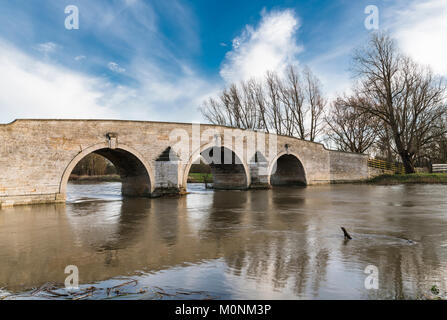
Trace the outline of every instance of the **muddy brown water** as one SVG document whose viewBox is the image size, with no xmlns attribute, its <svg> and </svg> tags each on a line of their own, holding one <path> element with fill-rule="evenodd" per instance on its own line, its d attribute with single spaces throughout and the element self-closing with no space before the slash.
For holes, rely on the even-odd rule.
<svg viewBox="0 0 447 320">
<path fill-rule="evenodd" d="M 19 295 L 50 282 L 64 284 L 66 265 L 78 266 L 81 286 L 110 287 L 128 279 L 138 279 L 138 286 L 131 290 L 158 288 L 164 292 L 184 292 L 184 298 L 257 299 L 414 299 L 428 293 L 434 284 L 444 293 L 447 289 L 447 185 L 401 185 L 397 186 L 345 185 L 313 186 L 305 188 L 276 188 L 272 190 L 242 191 L 209 191 L 199 184 L 189 184 L 190 193 L 186 197 L 151 199 L 121 199 L 120 183 L 70 184 L 67 204 L 8 208 L 0 210 L 0 289 L 0 295 Z M 370 265 L 377 266 L 379 289 L 365 289 L 365 268 Z M 344 240 L 340 226 L 346 227 L 354 239 Z M 145 294 L 131 298 L 152 298 Z"/>
</svg>

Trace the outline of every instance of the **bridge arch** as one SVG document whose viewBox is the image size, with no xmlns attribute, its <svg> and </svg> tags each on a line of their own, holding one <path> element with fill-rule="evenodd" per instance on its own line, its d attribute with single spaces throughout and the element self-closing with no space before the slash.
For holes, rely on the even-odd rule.
<svg viewBox="0 0 447 320">
<path fill-rule="evenodd" d="M 193 163 L 201 157 L 204 157 L 206 162 L 210 165 L 214 180 L 213 187 L 216 189 L 248 189 L 251 183 L 250 170 L 246 163 L 238 152 L 234 151 L 231 147 L 224 145 L 219 146 L 214 143 L 210 143 L 202 146 L 191 155 L 183 173 L 183 187 L 186 189 L 189 172 Z M 222 155 L 221 162 L 218 164 L 211 163 L 206 158 L 207 152 L 209 154 L 214 151 L 219 151 L 219 148 Z M 224 158 L 227 153 L 231 154 L 232 163 L 227 165 Z M 237 159 L 238 163 L 235 163 Z"/>
<path fill-rule="evenodd" d="M 106 158 L 113 163 L 121 177 L 122 181 L 122 194 L 125 196 L 150 196 L 155 187 L 155 182 L 153 172 L 150 165 L 138 151 L 128 146 L 121 144 L 116 148 L 113 149 L 109 147 L 108 143 L 99 143 L 84 149 L 72 159 L 64 171 L 61 180 L 59 190 L 60 194 L 65 195 L 67 190 L 67 186 L 69 178 L 73 170 L 80 161 L 89 154 L 96 153 Z"/>
<path fill-rule="evenodd" d="M 292 152 L 287 152 L 285 151 L 278 154 L 273 160 L 270 164 L 268 171 L 268 181 L 269 185 L 274 186 L 279 186 L 296 185 L 307 186 L 307 177 L 306 170 L 300 158 L 296 153 Z"/>
</svg>

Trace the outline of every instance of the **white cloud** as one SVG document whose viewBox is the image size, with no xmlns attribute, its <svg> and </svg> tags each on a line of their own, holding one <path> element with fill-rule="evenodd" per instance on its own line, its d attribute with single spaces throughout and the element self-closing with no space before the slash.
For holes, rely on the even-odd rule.
<svg viewBox="0 0 447 320">
<path fill-rule="evenodd" d="M 117 63 L 113 62 L 109 62 L 108 64 L 108 68 L 112 71 L 119 73 L 124 73 L 126 70 L 118 65 Z"/>
<path fill-rule="evenodd" d="M 124 1 L 127 6 L 131 6 L 136 4 L 139 0 L 124 0 Z"/>
<path fill-rule="evenodd" d="M 168 72 L 158 67 L 153 63 L 143 58 L 134 60 L 129 67 L 129 72 L 138 84 L 133 86 L 119 85 L 112 83 L 105 78 L 89 76 L 52 63 L 40 61 L 5 43 L 0 40 L 0 66 L 2 73 L 0 80 L 0 123 L 7 123 L 19 118 L 53 118 L 57 119 L 70 118 L 148 120 L 188 122 L 199 122 L 201 119 L 198 108 L 207 97 L 217 92 L 218 86 L 199 76 L 187 65 L 180 66 L 180 71 Z"/>
<path fill-rule="evenodd" d="M 131 74 L 139 83 L 138 87 L 133 88 L 122 86 L 115 89 L 113 97 L 109 99 L 109 104 L 116 106 L 125 106 L 126 110 L 126 117 L 132 119 L 141 119 L 165 121 L 190 122 L 197 122 L 201 120 L 200 114 L 198 109 L 206 98 L 212 95 L 216 94 L 219 88 L 218 84 L 211 82 L 197 74 L 188 65 L 180 65 L 178 70 L 172 71 L 168 71 L 160 67 L 155 63 L 142 57 L 134 59 L 129 67 L 128 74 Z"/>
<path fill-rule="evenodd" d="M 153 6 L 146 1 L 136 0 L 121 0 L 105 4 L 94 1 L 88 1 L 83 5 L 82 26 L 90 31 L 91 36 L 110 48 L 121 47 L 129 48 L 132 54 L 125 58 L 125 64 L 107 57 L 93 54 L 80 42 L 79 52 L 75 54 L 69 50 L 72 46 L 50 42 L 34 45 L 31 49 L 27 46 L 15 48 L 0 39 L 0 67 L 4 75 L 0 80 L 2 87 L 0 94 L 0 122 L 8 122 L 18 118 L 108 118 L 138 120 L 180 121 L 185 122 L 202 120 L 198 108 L 206 97 L 215 92 L 218 84 L 196 73 L 194 67 L 177 56 L 178 50 L 172 50 L 172 43 L 158 30 L 159 18 Z M 168 4 L 162 3 L 169 20 L 180 30 L 189 51 L 201 45 L 196 30 L 197 26 L 193 12 L 179 0 Z M 126 77 L 117 84 L 113 78 L 109 80 L 106 73 L 98 73 L 104 66 L 116 72 L 126 72 Z M 81 72 L 74 69 L 87 60 Z"/>
<path fill-rule="evenodd" d="M 18 118 L 116 118 L 119 114 L 98 103 L 99 99 L 104 95 L 103 91 L 104 84 L 102 80 L 86 76 L 61 67 L 38 61 L 8 44 L 0 42 L 0 68 L 2 72 L 0 79 L 0 122 L 9 122 Z"/>
<path fill-rule="evenodd" d="M 127 70 L 123 68 L 118 65 L 117 63 L 113 62 L 109 62 L 108 67 L 111 71 L 118 73 L 123 73 Z"/>
<path fill-rule="evenodd" d="M 394 36 L 403 50 L 405 52 L 421 63 L 431 65 L 435 72 L 447 75 L 447 57 L 446 59 L 447 45 L 446 39 L 447 31 L 447 0 L 428 0 L 422 1 L 418 0 L 412 2 L 403 9 L 401 8 L 394 12 L 394 16 L 388 17 L 394 21 L 391 26 Z"/>
<path fill-rule="evenodd" d="M 47 43 L 42 43 L 37 46 L 37 50 L 41 52 L 45 55 L 47 55 L 54 52 L 57 48 L 57 46 L 55 43 L 51 42 L 45 42 Z"/>
<path fill-rule="evenodd" d="M 87 56 L 81 55 L 77 56 L 73 59 L 76 61 L 81 61 L 87 58 L 85 57 Z"/>
<path fill-rule="evenodd" d="M 296 34 L 300 24 L 293 10 L 285 10 L 281 11 L 261 12 L 262 18 L 257 28 L 247 25 L 241 35 L 233 40 L 233 46 L 232 51 L 228 52 L 220 72 L 221 76 L 228 82 L 233 82 L 254 77 L 260 77 L 264 75 L 266 71 L 271 70 L 282 72 L 288 64 L 297 64 L 297 55 L 302 49 L 296 44 Z"/>
</svg>

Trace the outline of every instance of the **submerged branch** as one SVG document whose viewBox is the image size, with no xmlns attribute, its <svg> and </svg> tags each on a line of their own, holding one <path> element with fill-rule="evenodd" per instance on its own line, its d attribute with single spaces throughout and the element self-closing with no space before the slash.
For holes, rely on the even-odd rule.
<svg viewBox="0 0 447 320">
<path fill-rule="evenodd" d="M 344 238 L 348 240 L 351 240 L 352 238 L 349 233 L 348 233 L 344 227 L 341 227 L 342 230 L 344 234 Z"/>
</svg>

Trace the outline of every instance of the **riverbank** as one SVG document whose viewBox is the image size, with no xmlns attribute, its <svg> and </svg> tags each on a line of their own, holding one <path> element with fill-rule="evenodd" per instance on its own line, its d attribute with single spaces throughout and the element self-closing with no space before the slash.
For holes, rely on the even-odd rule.
<svg viewBox="0 0 447 320">
<path fill-rule="evenodd" d="M 82 182 L 90 182 L 88 181 L 95 182 L 121 182 L 121 177 L 118 175 L 111 175 L 91 176 L 85 176 L 71 175 L 70 178 L 71 181 Z"/>
<path fill-rule="evenodd" d="M 417 173 L 413 174 L 404 174 L 384 175 L 378 176 L 365 181 L 367 183 L 381 185 L 387 185 L 410 184 L 447 184 L 447 174 L 441 173 Z"/>
<path fill-rule="evenodd" d="M 447 174 L 443 173 L 417 173 L 413 174 L 404 174 L 382 175 L 360 182 L 363 183 L 382 185 L 414 184 L 447 184 Z M 86 176 L 71 175 L 69 180 L 79 182 L 122 182 L 119 175 Z M 213 178 L 212 174 L 200 173 L 190 173 L 188 177 L 188 183 L 205 183 L 205 179 L 207 183 L 213 183 Z"/>
<path fill-rule="evenodd" d="M 91 176 L 87 176 L 71 175 L 70 178 L 71 181 L 82 182 L 121 182 L 121 179 L 119 175 L 109 175 Z M 211 183 L 213 182 L 213 178 L 212 174 L 196 173 L 190 173 L 188 177 L 188 183 L 205 183 L 203 182 Z"/>
<path fill-rule="evenodd" d="M 208 183 L 213 183 L 213 178 L 212 174 L 202 173 L 190 173 L 188 177 L 188 183 L 204 183 L 205 181 Z"/>
</svg>

